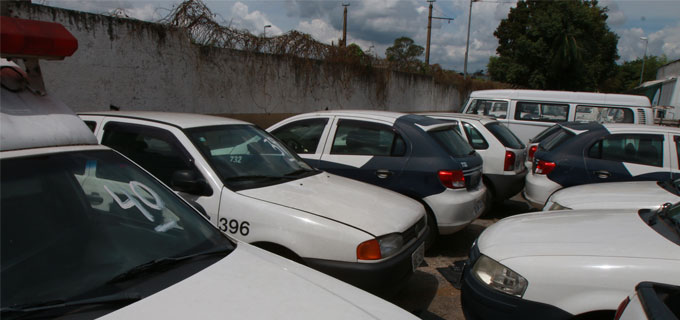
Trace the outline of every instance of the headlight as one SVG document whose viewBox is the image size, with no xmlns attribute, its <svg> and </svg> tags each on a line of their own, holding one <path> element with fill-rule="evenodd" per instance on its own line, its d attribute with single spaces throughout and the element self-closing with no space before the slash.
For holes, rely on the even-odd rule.
<svg viewBox="0 0 680 320">
<path fill-rule="evenodd" d="M 472 273 L 474 275 L 481 281 L 487 285 L 501 292 L 518 297 L 522 297 L 527 287 L 528 283 L 526 279 L 510 269 L 490 258 L 486 256 L 482 255 L 473 266 Z"/>
<path fill-rule="evenodd" d="M 357 248 L 357 258 L 360 260 L 377 260 L 386 258 L 399 252 L 403 246 L 403 239 L 401 234 L 390 234 L 366 241 L 360 244 Z"/>
<path fill-rule="evenodd" d="M 571 210 L 571 208 L 567 207 L 565 207 L 556 202 L 555 202 L 550 206 L 549 210 Z"/>
</svg>

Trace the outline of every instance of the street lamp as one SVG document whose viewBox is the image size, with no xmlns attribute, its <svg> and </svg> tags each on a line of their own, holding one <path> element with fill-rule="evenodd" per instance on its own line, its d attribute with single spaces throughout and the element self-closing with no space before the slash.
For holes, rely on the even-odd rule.
<svg viewBox="0 0 680 320">
<path fill-rule="evenodd" d="M 267 28 L 271 28 L 271 25 L 264 25 L 263 30 L 263 38 L 266 38 L 266 30 Z"/>
<path fill-rule="evenodd" d="M 643 58 L 641 71 L 640 78 L 639 86 L 641 85 L 643 78 L 644 69 L 645 65 L 646 55 L 648 42 L 648 38 L 646 37 L 640 37 L 640 40 L 645 41 L 645 47 L 644 54 Z"/>
</svg>

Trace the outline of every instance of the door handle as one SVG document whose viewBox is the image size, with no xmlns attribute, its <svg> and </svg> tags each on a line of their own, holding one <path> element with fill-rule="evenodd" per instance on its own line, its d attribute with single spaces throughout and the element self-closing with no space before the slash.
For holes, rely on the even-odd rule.
<svg viewBox="0 0 680 320">
<path fill-rule="evenodd" d="M 391 176 L 392 174 L 393 173 L 389 170 L 384 169 L 380 169 L 375 172 L 375 173 L 377 177 L 381 179 L 385 179 Z"/>
<path fill-rule="evenodd" d="M 606 179 L 610 177 L 611 175 L 611 173 L 605 170 L 599 170 L 594 172 L 598 178 L 602 179 Z"/>
</svg>

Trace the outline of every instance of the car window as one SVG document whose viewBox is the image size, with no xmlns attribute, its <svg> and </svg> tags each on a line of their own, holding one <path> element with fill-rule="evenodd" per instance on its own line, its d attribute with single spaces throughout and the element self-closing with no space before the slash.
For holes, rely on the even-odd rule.
<svg viewBox="0 0 680 320">
<path fill-rule="evenodd" d="M 507 112 L 508 102 L 506 101 L 491 100 L 477 99 L 473 99 L 470 105 L 466 111 L 467 114 L 476 114 L 496 117 L 497 118 L 503 119 L 507 117 Z"/>
<path fill-rule="evenodd" d="M 575 119 L 577 121 L 594 121 L 602 123 L 634 123 L 634 116 L 633 111 L 627 108 L 608 107 L 588 106 L 578 105 L 580 106 L 576 106 Z"/>
<path fill-rule="evenodd" d="M 309 167 L 298 155 L 290 151 L 268 133 L 252 125 L 217 125 L 219 126 L 198 127 L 185 130 L 190 139 L 206 160 L 217 173 L 227 187 L 235 191 L 266 186 L 280 183 L 304 177 L 318 172 Z"/>
<path fill-rule="evenodd" d="M 117 122 L 108 122 L 104 128 L 104 134 L 102 140 L 102 144 L 110 147 L 120 152 L 150 172 L 167 185 L 171 185 L 173 173 L 182 170 L 189 170 L 197 172 L 185 150 L 173 135 L 166 130 L 144 126 Z"/>
<path fill-rule="evenodd" d="M 574 133 L 559 126 L 559 130 L 555 131 L 550 135 L 546 137 L 540 142 L 539 147 L 544 150 L 549 151 L 553 150 L 561 145 L 576 135 Z"/>
<path fill-rule="evenodd" d="M 328 118 L 316 118 L 314 119 L 307 119 L 293 122 L 276 129 L 271 133 L 274 135 L 294 151 L 299 154 L 315 154 L 324 129 L 328 122 Z"/>
<path fill-rule="evenodd" d="M 514 118 L 518 120 L 541 121 L 557 122 L 562 121 L 567 121 L 569 106 L 568 104 L 555 104 L 531 102 L 517 102 Z"/>
<path fill-rule="evenodd" d="M 173 192 L 142 170 L 110 149 L 49 154 L 9 159 L 3 159 L 0 166 L 2 187 L 0 210 L 2 216 L 0 250 L 2 285 L 2 307 L 52 301 L 76 297 L 80 299 L 119 292 L 149 278 L 139 277 L 131 280 L 123 286 L 110 281 L 115 277 L 139 265 L 162 258 L 183 256 L 212 248 L 219 244 L 232 246 L 224 236 Z"/>
<path fill-rule="evenodd" d="M 88 120 L 83 122 L 85 122 L 85 123 L 92 132 L 94 132 L 96 128 L 96 124 L 98 124 L 94 121 L 90 121 Z"/>
<path fill-rule="evenodd" d="M 381 124 L 363 121 L 339 119 L 330 154 L 359 155 L 384 156 L 400 156 L 405 154 L 406 148 L 405 140 L 390 126 Z"/>
<path fill-rule="evenodd" d="M 488 149 L 489 145 L 480 132 L 472 125 L 470 123 L 464 122 L 463 127 L 466 133 L 468 140 L 470 144 L 474 149 L 483 150 Z"/>
<path fill-rule="evenodd" d="M 517 136 L 504 125 L 498 122 L 492 122 L 485 125 L 485 126 L 505 147 L 513 149 L 523 149 L 525 146 Z"/>
<path fill-rule="evenodd" d="M 454 157 L 461 157 L 475 153 L 474 150 L 466 140 L 458 133 L 450 127 L 445 127 L 429 131 L 428 134 L 450 155 Z"/>
<path fill-rule="evenodd" d="M 587 154 L 591 158 L 606 160 L 626 162 L 661 167 L 663 164 L 663 135 L 641 134 L 617 134 L 610 135 L 600 140 L 590 147 Z"/>
</svg>

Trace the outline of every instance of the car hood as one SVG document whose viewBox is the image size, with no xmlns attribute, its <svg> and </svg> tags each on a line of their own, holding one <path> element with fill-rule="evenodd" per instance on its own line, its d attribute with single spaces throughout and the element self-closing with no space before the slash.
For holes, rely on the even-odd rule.
<svg viewBox="0 0 680 320">
<path fill-rule="evenodd" d="M 238 191 L 239 194 L 287 207 L 296 209 L 343 223 L 360 229 L 376 236 L 403 231 L 410 227 L 425 215 L 425 209 L 419 202 L 392 191 L 354 180 L 323 172 L 309 177 L 267 187 Z"/>
<path fill-rule="evenodd" d="M 646 224 L 639 216 L 636 210 L 582 210 L 566 210 L 562 211 L 529 213 L 503 219 L 486 229 L 478 238 L 478 246 L 481 253 L 499 261 L 519 257 L 542 256 L 599 256 L 680 260 L 680 246 L 663 237 Z"/>
<path fill-rule="evenodd" d="M 573 209 L 623 209 L 658 208 L 663 204 L 668 202 L 673 203 L 680 201 L 680 197 L 660 187 L 656 181 L 638 181 L 636 182 L 619 182 L 590 184 L 572 187 L 558 191 L 552 196 L 550 201 L 558 203 L 563 206 Z"/>
<path fill-rule="evenodd" d="M 411 314 L 375 296 L 311 269 L 243 243 L 239 243 L 237 249 L 223 259 L 192 276 L 146 298 L 107 315 L 101 319 L 125 319 L 148 318 L 171 319 L 212 319 L 227 318 L 250 319 L 416 319 Z"/>
</svg>

